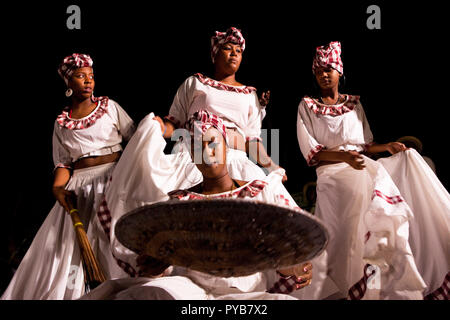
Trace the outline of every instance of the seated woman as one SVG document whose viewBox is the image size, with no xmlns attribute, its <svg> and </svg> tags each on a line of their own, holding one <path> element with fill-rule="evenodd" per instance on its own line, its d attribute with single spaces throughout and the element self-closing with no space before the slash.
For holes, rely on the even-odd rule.
<svg viewBox="0 0 450 320">
<path fill-rule="evenodd" d="M 104 201 L 98 213 L 100 221 L 111 244 L 111 249 L 122 267 L 132 276 L 136 275 L 135 268 L 120 257 L 127 256 L 128 252 L 115 238 L 114 229 L 115 222 L 125 213 L 143 205 L 166 200 L 170 191 L 189 188 L 203 181 L 203 176 L 191 159 L 190 150 L 186 148 L 186 144 L 178 142 L 171 154 L 166 154 L 164 150 L 167 144 L 165 138 L 182 139 L 186 142 L 191 140 L 187 128 L 189 120 L 195 112 L 206 111 L 213 113 L 221 118 L 229 139 L 226 158 L 227 170 L 232 178 L 247 181 L 255 179 L 263 179 L 267 176 L 262 169 L 248 158 L 246 150 L 263 166 L 267 166 L 272 171 L 279 168 L 267 155 L 260 141 L 262 119 L 264 115 L 264 109 L 260 104 L 254 88 L 240 85 L 234 78 L 239 67 L 245 45 L 245 41 L 238 29 L 231 28 L 225 33 L 218 33 L 213 38 L 212 55 L 217 75 L 215 80 L 198 75 L 190 77 L 181 85 L 175 96 L 168 118 L 165 122 L 151 113 L 140 122 L 135 134 L 129 142 L 113 174 L 111 182 L 107 188 Z M 295 203 L 284 186 L 280 186 L 290 201 Z"/>
<path fill-rule="evenodd" d="M 97 288 L 82 299 L 238 299 L 295 299 L 289 296 L 280 293 L 289 293 L 307 286 L 311 283 L 312 271 L 312 266 L 309 262 L 289 268 L 256 273 L 248 276 L 223 278 L 180 267 L 172 267 L 167 270 L 159 277 L 155 277 L 154 263 L 149 269 L 152 258 L 141 255 L 138 259 L 141 278 L 110 280 Z M 229 175 L 226 164 L 227 136 L 221 119 L 203 110 L 194 114 L 193 120 L 201 120 L 190 122 L 192 135 L 202 140 L 193 143 L 188 147 L 191 151 L 192 159 L 196 159 L 196 153 L 200 153 L 200 161 L 195 164 L 203 176 L 203 181 L 187 190 L 176 190 L 169 193 L 169 197 L 174 200 L 211 199 L 215 198 L 244 199 L 251 201 L 261 201 L 282 206 L 288 206 L 300 210 L 286 193 L 281 181 L 284 174 L 283 169 L 275 170 L 262 180 L 253 180 L 249 182 L 234 179 Z M 128 259 L 131 265 L 137 258 L 137 254 L 130 254 Z M 164 271 L 165 265 L 159 270 Z M 196 149 L 195 145 L 202 146 Z"/>
</svg>

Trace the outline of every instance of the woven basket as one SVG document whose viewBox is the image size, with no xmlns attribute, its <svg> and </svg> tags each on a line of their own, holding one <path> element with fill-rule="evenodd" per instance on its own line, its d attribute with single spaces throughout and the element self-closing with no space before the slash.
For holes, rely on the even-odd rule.
<svg viewBox="0 0 450 320">
<path fill-rule="evenodd" d="M 328 242 L 328 233 L 323 224 L 315 217 L 308 213 L 265 203 L 244 200 L 226 199 L 208 200 L 168 201 L 140 207 L 122 217 L 116 224 L 115 233 L 119 241 L 126 247 L 139 254 L 147 254 L 168 264 L 180 266 L 222 277 L 243 276 L 260 271 L 290 266 L 312 259 L 324 250 Z"/>
</svg>

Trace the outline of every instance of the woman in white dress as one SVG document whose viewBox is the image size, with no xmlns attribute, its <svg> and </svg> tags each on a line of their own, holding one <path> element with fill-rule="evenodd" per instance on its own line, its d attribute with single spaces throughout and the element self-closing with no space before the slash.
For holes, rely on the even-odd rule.
<svg viewBox="0 0 450 320">
<path fill-rule="evenodd" d="M 289 268 L 278 270 L 270 270 L 241 277 L 233 277 L 223 278 L 181 267 L 169 267 L 158 278 L 158 274 L 164 270 L 165 266 L 156 271 L 154 258 L 142 255 L 138 257 L 139 277 L 135 278 L 111 280 L 103 284 L 81 299 L 178 299 L 185 300 L 228 299 L 295 299 L 287 294 L 305 287 L 311 283 L 312 273 L 312 265 L 307 262 Z M 202 182 L 188 189 L 176 190 L 169 193 L 169 197 L 172 201 L 220 199 L 236 199 L 263 202 L 289 207 L 304 212 L 289 199 L 289 195 L 281 182 L 284 175 L 283 169 L 275 170 L 262 180 L 243 181 L 234 179 L 229 175 L 226 162 L 226 153 L 228 139 L 225 126 L 220 118 L 202 110 L 193 115 L 196 122 L 190 121 L 193 136 L 198 137 L 201 148 L 190 147 L 193 155 L 198 150 L 202 155 L 202 160 L 195 164 L 204 177 Z M 144 262 L 151 260 L 151 267 Z"/>
<path fill-rule="evenodd" d="M 305 96 L 298 107 L 297 134 L 301 151 L 310 166 L 317 166 L 317 204 L 315 213 L 330 229 L 331 237 L 328 249 L 328 294 L 342 295 L 363 273 L 363 265 L 370 263 L 377 266 L 369 297 L 385 299 L 420 299 L 424 296 L 432 297 L 448 277 L 449 263 L 449 228 L 450 198 L 448 193 L 425 162 L 415 150 L 407 148 L 399 142 L 375 144 L 359 96 L 344 95 L 339 93 L 339 80 L 343 73 L 340 42 L 332 42 L 326 46 L 318 47 L 313 63 L 313 69 L 320 91 L 320 97 L 316 98 Z M 364 155 L 389 151 L 393 156 L 375 161 Z"/>
<path fill-rule="evenodd" d="M 128 140 L 135 130 L 133 121 L 116 102 L 106 97 L 93 97 L 95 84 L 92 66 L 93 62 L 89 55 L 75 53 L 66 57 L 60 65 L 58 71 L 67 86 L 66 96 L 71 98 L 71 103 L 57 118 L 54 125 L 53 140 L 53 158 L 55 166 L 54 175 L 53 192 L 57 201 L 40 228 L 1 299 L 76 299 L 85 293 L 84 274 L 75 232 L 68 211 L 67 197 L 76 196 L 76 205 L 94 252 L 105 272 L 107 278 L 118 277 L 125 273 L 115 264 L 109 249 L 109 242 L 98 221 L 96 213 L 103 196 L 104 189 L 122 150 L 121 144 L 123 139 Z"/>
</svg>

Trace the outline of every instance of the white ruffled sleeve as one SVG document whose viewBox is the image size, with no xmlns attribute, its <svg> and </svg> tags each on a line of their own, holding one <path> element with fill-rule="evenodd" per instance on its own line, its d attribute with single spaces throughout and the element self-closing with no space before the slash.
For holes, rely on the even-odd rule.
<svg viewBox="0 0 450 320">
<path fill-rule="evenodd" d="M 61 128 L 56 120 L 55 122 L 52 140 L 54 171 L 58 168 L 63 168 L 72 169 L 72 160 L 69 152 L 62 143 L 62 138 L 60 132 Z"/>
<path fill-rule="evenodd" d="M 255 140 L 258 141 L 262 141 L 261 137 L 261 131 L 262 121 L 265 116 L 265 108 L 260 105 L 258 97 L 255 90 L 251 95 L 252 95 L 250 99 L 249 114 L 248 122 L 245 128 L 242 128 L 245 135 L 247 141 L 251 141 Z"/>
<path fill-rule="evenodd" d="M 373 135 L 371 131 L 370 126 L 369 124 L 363 108 L 359 100 L 355 108 L 359 118 L 361 119 L 363 126 L 364 141 L 365 143 L 363 146 L 364 150 L 373 143 Z"/>
<path fill-rule="evenodd" d="M 315 155 L 320 151 L 325 148 L 325 146 L 317 142 L 313 135 L 313 131 L 311 117 L 310 119 L 311 113 L 304 99 L 300 103 L 298 108 L 297 125 L 297 136 L 300 149 L 309 166 L 313 166 L 318 164 L 318 162 L 315 158 Z"/>
<path fill-rule="evenodd" d="M 118 130 L 125 141 L 128 141 L 134 133 L 136 129 L 134 121 L 131 118 L 126 112 L 115 100 L 109 99 L 110 105 L 113 108 L 108 108 L 108 112 L 113 119 L 115 120 Z"/>
<path fill-rule="evenodd" d="M 168 115 L 163 118 L 168 120 L 174 124 L 176 128 L 180 128 L 185 124 L 188 119 L 188 115 L 190 107 L 192 103 L 195 86 L 195 76 L 190 76 L 192 77 L 187 78 L 183 83 L 178 89 L 174 98 Z"/>
</svg>

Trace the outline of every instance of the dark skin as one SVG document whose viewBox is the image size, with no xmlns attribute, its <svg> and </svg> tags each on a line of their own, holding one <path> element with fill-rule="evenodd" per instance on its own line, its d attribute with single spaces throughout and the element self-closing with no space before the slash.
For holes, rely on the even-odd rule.
<svg viewBox="0 0 450 320">
<path fill-rule="evenodd" d="M 339 79 L 342 75 L 337 71 L 330 67 L 325 68 L 320 67 L 315 70 L 315 76 L 321 92 L 321 99 L 323 103 L 331 105 L 342 103 L 345 99 L 338 91 L 339 83 Z M 319 165 L 333 163 L 346 162 L 355 169 L 360 170 L 365 169 L 364 158 L 358 151 L 335 151 L 321 150 L 316 154 L 315 158 L 319 161 Z M 369 154 L 374 154 L 384 152 L 386 151 L 392 154 L 403 151 L 407 149 L 404 144 L 397 142 L 391 142 L 384 144 L 373 144 L 367 148 L 366 152 Z"/>
<path fill-rule="evenodd" d="M 79 119 L 87 116 L 95 110 L 96 104 L 92 102 L 91 98 L 95 85 L 93 70 L 91 67 L 83 67 L 75 70 L 68 82 L 68 87 L 74 91 L 71 97 L 71 118 L 75 119 Z M 75 198 L 74 192 L 70 191 L 64 189 L 71 176 L 71 170 L 64 168 L 57 168 L 54 173 L 54 180 L 52 190 L 55 198 L 67 212 L 69 210 L 67 198 Z M 84 158 L 74 163 L 73 166 L 75 169 L 79 169 L 117 161 L 120 156 L 119 151 L 113 154 L 102 156 Z"/>
<path fill-rule="evenodd" d="M 200 148 L 200 143 L 196 144 L 192 141 L 191 148 L 191 156 L 197 167 L 202 174 L 204 181 L 188 190 L 206 195 L 229 192 L 237 188 L 233 179 L 229 176 L 226 165 L 226 151 L 227 145 L 225 140 L 221 133 L 216 128 L 209 128 L 203 136 Z M 300 289 L 310 284 L 312 277 L 312 264 L 309 262 L 288 268 L 278 270 L 279 273 L 287 277 L 292 276 L 296 276 L 297 280 L 296 289 Z M 146 263 L 148 255 L 143 254 L 138 257 L 137 262 L 141 270 L 141 275 L 151 276 L 155 275 L 154 271 L 157 270 L 158 277 L 163 275 L 162 269 L 155 269 L 153 259 L 150 258 L 151 264 Z M 200 162 L 195 161 L 199 159 L 195 155 L 199 150 L 202 154 Z M 247 183 L 246 181 L 235 180 L 240 187 Z"/>
<path fill-rule="evenodd" d="M 222 83 L 234 86 L 242 86 L 244 85 L 236 80 L 236 75 L 242 61 L 242 50 L 240 45 L 231 43 L 230 42 L 222 45 L 215 56 L 214 63 L 214 79 Z M 244 151 L 248 153 L 251 159 L 255 160 L 259 165 L 272 171 L 280 167 L 270 158 L 261 142 L 257 141 L 245 141 L 243 137 L 231 129 L 227 129 L 227 134 L 230 138 L 230 146 L 231 148 Z M 162 132 L 164 132 L 164 138 L 170 138 L 176 128 L 170 121 L 164 120 L 164 121 L 159 117 L 153 118 L 161 124 Z M 259 100 L 260 104 L 264 106 L 268 104 L 270 97 L 270 90 L 262 94 Z M 287 181 L 287 174 L 283 178 L 283 182 Z"/>
</svg>

